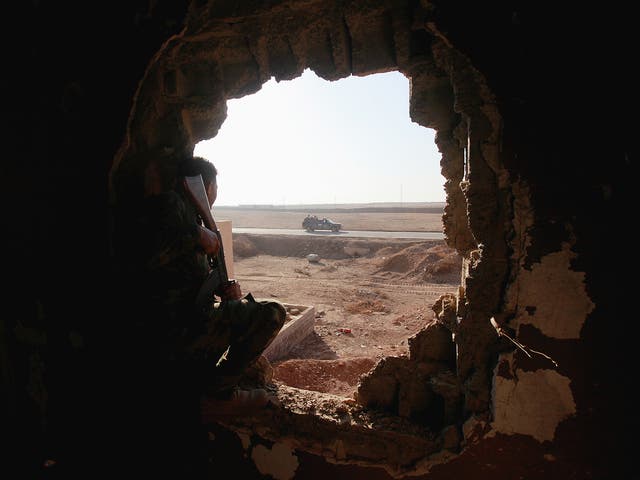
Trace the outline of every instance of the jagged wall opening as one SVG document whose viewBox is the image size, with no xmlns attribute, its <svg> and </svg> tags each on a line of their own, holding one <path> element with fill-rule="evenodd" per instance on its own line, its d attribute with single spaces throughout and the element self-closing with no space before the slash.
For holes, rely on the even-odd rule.
<svg viewBox="0 0 640 480">
<path fill-rule="evenodd" d="M 464 258 L 463 283 L 457 295 L 444 296 L 434 306 L 439 321 L 429 326 L 411 348 L 410 360 L 398 366 L 393 358 L 381 363 L 364 381 L 350 417 L 355 425 L 363 415 L 362 407 L 376 410 L 394 401 L 398 429 L 414 433 L 411 441 L 421 438 L 420 449 L 393 453 L 357 452 L 355 436 L 363 431 L 344 432 L 344 444 L 328 455 L 326 443 L 338 433 L 334 424 L 311 430 L 289 416 L 300 408 L 300 396 L 282 391 L 283 408 L 277 420 L 265 418 L 264 435 L 276 440 L 286 437 L 298 448 L 340 461 L 382 466 L 395 475 L 416 470 L 421 459 L 443 452 L 454 453 L 461 450 L 463 422 L 472 415 L 490 415 L 491 374 L 496 361 L 496 334 L 487 320 L 499 311 L 503 286 L 509 274 L 509 248 L 505 238 L 512 199 L 508 176 L 500 161 L 501 119 L 495 102 L 481 75 L 473 68 L 467 58 L 452 48 L 430 20 L 430 10 L 413 2 L 388 2 L 378 5 L 345 6 L 338 2 L 314 1 L 299 6 L 285 2 L 275 7 L 228 7 L 213 2 L 192 4 L 183 32 L 170 38 L 153 58 L 136 93 L 125 140 L 113 164 L 111 179 L 111 203 L 116 212 L 144 196 L 150 169 L 169 187 L 183 153 L 191 153 L 198 142 L 214 136 L 226 118 L 226 101 L 256 92 L 267 79 L 294 79 L 308 67 L 325 80 L 397 70 L 410 79 L 410 117 L 415 123 L 437 131 L 436 142 L 442 155 L 441 166 L 447 198 L 443 222 L 448 245 L 456 249 Z M 346 407 L 327 397 L 307 395 L 307 400 L 331 412 L 329 418 L 344 416 Z M 407 417 L 430 419 L 425 425 L 406 423 Z M 393 400 L 401 391 L 405 397 L 403 404 Z M 249 427 L 240 421 L 234 427 L 240 430 Z"/>
<path fill-rule="evenodd" d="M 320 79 L 307 69 L 300 78 L 277 83 L 271 79 L 258 93 L 228 103 L 228 116 L 215 139 L 198 143 L 194 152 L 212 160 L 224 175 L 223 188 L 218 193 L 214 215 L 217 219 L 231 219 L 234 227 L 261 227 L 298 229 L 306 213 L 334 216 L 347 214 L 349 196 L 359 196 L 351 219 L 342 221 L 342 232 L 330 238 L 275 236 L 276 243 L 253 235 L 233 234 L 232 252 L 237 269 L 245 256 L 254 257 L 262 281 L 250 289 L 255 297 L 274 297 L 293 306 L 313 305 L 316 311 L 305 314 L 303 323 L 296 315 L 287 316 L 286 335 L 281 331 L 277 359 L 271 345 L 269 354 L 275 381 L 291 386 L 352 397 L 359 378 L 383 356 L 407 356 L 410 339 L 433 318 L 429 298 L 434 301 L 443 292 L 457 292 L 460 281 L 460 255 L 440 242 L 390 243 L 384 254 L 375 253 L 383 245 L 362 240 L 339 240 L 356 230 L 377 230 L 359 221 L 368 215 L 357 203 L 384 202 L 378 195 L 397 201 L 395 187 L 400 186 L 400 209 L 418 205 L 403 203 L 402 188 L 409 186 L 409 195 L 441 195 L 443 190 L 433 131 L 413 124 L 409 117 L 409 80 L 397 71 L 331 81 Z M 224 194 L 235 195 L 235 202 L 245 207 L 255 202 L 266 220 L 282 209 L 288 209 L 292 219 L 287 227 L 256 217 L 257 225 L 246 219 L 237 220 L 228 210 L 216 208 Z M 382 230 L 441 230 L 443 205 L 428 216 L 419 213 L 420 220 L 399 213 L 381 224 Z M 316 298 L 301 300 L 305 281 L 329 280 L 334 270 L 339 278 L 360 277 L 362 284 L 338 281 L 346 288 L 334 289 L 332 300 L 318 287 Z M 268 290 L 270 276 L 266 271 L 278 275 L 278 288 L 291 281 L 296 287 L 293 294 Z M 303 258 L 311 253 L 318 255 L 318 262 L 309 261 L 292 270 L 286 267 L 287 258 Z M 325 204 L 301 208 L 305 201 L 302 192 Z M 331 346 L 337 338 L 339 347 L 348 347 L 348 340 L 359 341 L 356 351 Z M 379 262 L 375 272 L 360 271 L 364 262 Z M 265 255 L 273 255 L 286 261 L 277 269 Z M 319 212 L 314 208 L 331 209 L 332 204 L 337 212 Z M 239 141 L 241 135 L 251 136 L 255 141 Z M 340 302 L 345 295 L 350 299 L 350 306 Z M 409 311 L 405 303 L 414 303 L 416 310 Z M 349 259 L 334 265 L 330 259 Z M 244 270 L 241 283 L 249 281 Z"/>
</svg>

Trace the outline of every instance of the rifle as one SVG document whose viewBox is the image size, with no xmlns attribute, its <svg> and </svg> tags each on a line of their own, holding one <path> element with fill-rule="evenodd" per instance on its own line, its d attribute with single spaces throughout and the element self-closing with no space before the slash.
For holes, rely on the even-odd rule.
<svg viewBox="0 0 640 480">
<path fill-rule="evenodd" d="M 201 175 L 184 177 L 183 184 L 186 191 L 201 217 L 206 227 L 217 235 L 219 243 L 219 251 L 215 257 L 208 255 L 209 264 L 211 270 L 209 275 L 201 287 L 196 299 L 196 306 L 199 308 L 206 308 L 216 291 L 223 285 L 235 283 L 236 280 L 228 278 L 221 233 L 216 224 L 211 213 L 209 201 Z"/>
</svg>

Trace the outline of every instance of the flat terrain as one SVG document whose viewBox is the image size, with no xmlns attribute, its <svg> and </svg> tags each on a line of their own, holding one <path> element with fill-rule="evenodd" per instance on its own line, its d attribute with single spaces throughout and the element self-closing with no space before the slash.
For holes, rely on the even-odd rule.
<svg viewBox="0 0 640 480">
<path fill-rule="evenodd" d="M 357 230 L 442 232 L 442 220 L 443 204 L 428 204 L 412 207 L 391 206 L 387 206 L 375 207 L 367 205 L 358 207 L 351 205 L 337 207 L 319 206 L 291 207 L 266 207 L 253 209 L 246 207 L 213 207 L 213 215 L 216 220 L 231 220 L 234 227 L 251 228 L 268 228 L 301 229 L 303 220 L 307 214 L 316 215 L 320 218 L 325 217 L 342 224 L 344 230 Z"/>
<path fill-rule="evenodd" d="M 255 297 L 276 299 L 286 304 L 315 306 L 316 312 L 314 331 L 292 349 L 288 356 L 273 362 L 274 381 L 301 388 L 351 397 L 355 391 L 359 376 L 367 372 L 384 356 L 408 355 L 408 339 L 434 318 L 431 306 L 443 293 L 458 291 L 461 266 L 461 258 L 442 241 L 351 239 L 327 236 L 307 237 L 268 235 L 233 234 L 233 244 L 235 278 L 240 282 L 243 292 L 251 292 Z M 366 216 L 353 214 L 362 229 L 375 230 L 379 224 L 389 223 L 389 212 L 369 212 Z M 242 217 L 246 227 L 258 227 L 266 218 L 263 211 L 251 211 L 245 209 Z M 269 216 L 270 221 L 284 225 L 295 217 L 301 222 L 306 213 L 272 212 Z M 424 213 L 406 214 L 405 231 L 421 224 L 425 220 Z M 309 261 L 306 256 L 315 253 L 319 261 Z M 217 219 L 223 219 L 220 213 L 213 212 Z M 289 225 L 275 228 L 296 228 Z M 336 215 L 336 221 L 345 221 Z"/>
</svg>

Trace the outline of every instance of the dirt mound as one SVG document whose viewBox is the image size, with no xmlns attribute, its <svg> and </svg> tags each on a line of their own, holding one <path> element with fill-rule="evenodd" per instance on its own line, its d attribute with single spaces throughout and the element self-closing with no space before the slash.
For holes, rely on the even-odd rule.
<svg viewBox="0 0 640 480">
<path fill-rule="evenodd" d="M 392 272 L 405 274 L 402 278 L 415 282 L 424 281 L 436 283 L 447 283 L 458 279 L 461 269 L 461 258 L 457 252 L 444 244 L 435 245 L 424 243 L 410 246 L 394 253 L 388 248 L 379 250 L 378 255 L 382 257 L 378 265 L 378 272 Z"/>
<path fill-rule="evenodd" d="M 233 236 L 233 252 L 235 256 L 243 258 L 246 257 L 254 256 L 258 254 L 258 249 L 252 241 L 248 237 L 244 236 Z"/>
<path fill-rule="evenodd" d="M 380 271 L 387 271 L 403 273 L 407 272 L 410 268 L 412 264 L 410 260 L 410 256 L 404 251 L 400 253 L 394 254 L 390 257 L 384 257 L 383 261 L 381 265 Z"/>
<path fill-rule="evenodd" d="M 367 315 L 376 312 L 389 312 L 389 307 L 382 300 L 388 299 L 388 295 L 377 290 L 358 289 L 355 293 L 356 300 L 345 303 L 343 308 L 347 313 L 354 314 L 362 314 Z M 352 293 L 350 297 L 354 296 Z"/>
<path fill-rule="evenodd" d="M 388 312 L 389 310 L 385 304 L 378 300 L 358 300 L 360 301 L 353 302 L 346 304 L 344 308 L 348 313 L 355 314 L 370 314 L 374 312 Z"/>
<path fill-rule="evenodd" d="M 426 245 L 433 246 L 443 242 L 438 240 L 422 242 L 413 240 L 383 239 L 373 239 L 365 241 L 361 240 L 337 237 L 317 236 L 258 235 L 250 234 L 237 234 L 233 233 L 233 246 L 234 254 L 240 258 L 258 255 L 270 255 L 284 257 L 294 257 L 303 258 L 310 254 L 317 254 L 322 259 L 344 259 L 361 257 L 374 258 L 379 250 L 390 248 L 398 250 L 398 246 L 419 245 Z"/>
<path fill-rule="evenodd" d="M 248 256 L 261 254 L 285 257 L 305 257 L 310 254 L 316 254 L 325 259 L 340 259 L 349 257 L 344 250 L 344 241 L 340 239 L 322 238 L 308 238 L 296 236 L 256 235 L 238 234 L 234 234 L 234 254 L 236 251 L 236 245 L 238 245 L 241 251 L 247 252 Z M 247 249 L 244 248 L 250 245 L 253 247 Z M 238 256 L 242 256 L 238 252 Z"/>
<path fill-rule="evenodd" d="M 402 246 L 395 245 L 391 246 L 386 246 L 382 248 L 381 248 L 377 251 L 376 255 L 380 257 L 389 257 L 393 255 L 399 251 L 400 250 L 406 247 L 407 246 Z"/>
<path fill-rule="evenodd" d="M 352 397 L 357 388 L 359 377 L 373 368 L 378 360 L 374 358 L 361 357 L 345 359 L 331 360 L 290 359 L 273 366 L 273 380 L 293 387 Z"/>
</svg>

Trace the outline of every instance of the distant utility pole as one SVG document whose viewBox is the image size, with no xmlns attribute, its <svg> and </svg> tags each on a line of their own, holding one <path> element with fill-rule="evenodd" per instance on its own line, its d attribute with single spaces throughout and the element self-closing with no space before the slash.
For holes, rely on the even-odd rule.
<svg viewBox="0 0 640 480">
<path fill-rule="evenodd" d="M 400 188 L 400 201 L 402 207 L 403 199 L 403 186 L 401 183 Z"/>
</svg>

